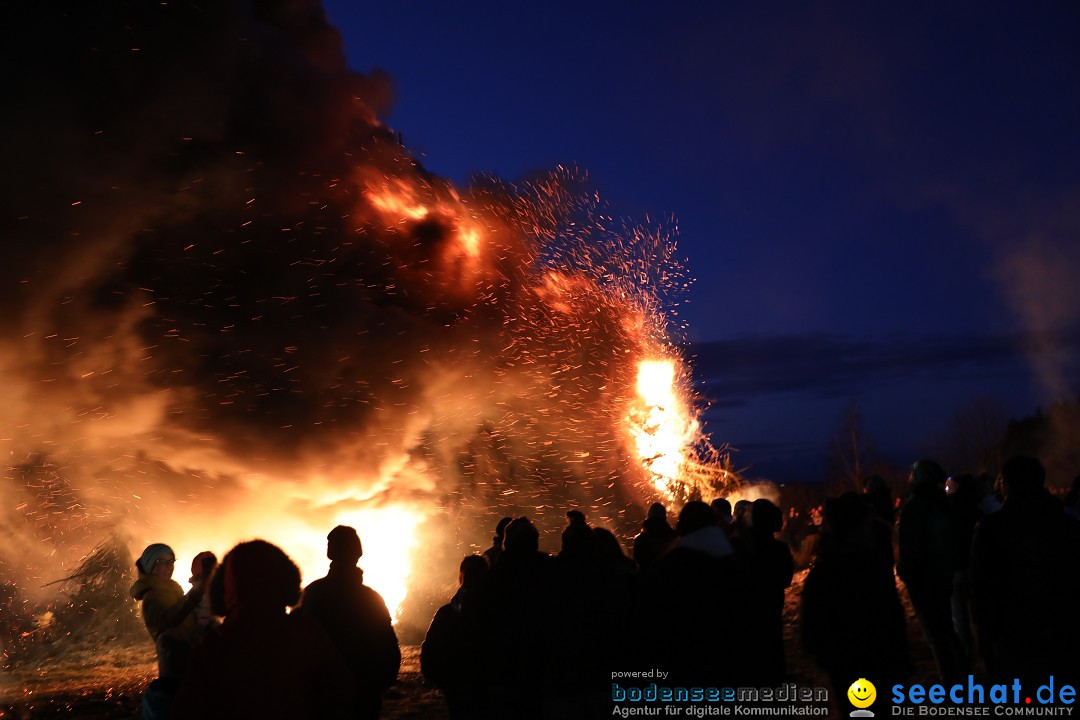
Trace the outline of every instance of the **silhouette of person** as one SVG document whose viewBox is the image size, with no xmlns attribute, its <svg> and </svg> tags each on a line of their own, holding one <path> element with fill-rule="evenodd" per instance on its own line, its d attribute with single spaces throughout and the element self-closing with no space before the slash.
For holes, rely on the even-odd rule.
<svg viewBox="0 0 1080 720">
<path fill-rule="evenodd" d="M 785 675 L 785 665 L 783 639 L 783 613 L 786 589 L 791 583 L 794 571 L 792 555 L 787 545 L 774 537 L 782 529 L 783 515 L 779 508 L 766 498 L 753 501 L 751 512 L 752 522 L 746 553 L 748 575 L 746 612 L 748 625 L 752 634 L 745 646 L 747 663 L 751 666 L 753 677 L 764 684 L 781 683 Z"/>
<path fill-rule="evenodd" d="M 602 580 L 600 607 L 602 618 L 598 625 L 600 632 L 599 647 L 596 655 L 601 658 L 605 667 L 611 667 L 620 661 L 625 662 L 633 653 L 636 647 L 635 628 L 642 620 L 637 614 L 639 602 L 640 579 L 638 565 L 624 553 L 619 541 L 611 531 L 601 527 L 593 527 L 600 563 L 597 576 Z"/>
<path fill-rule="evenodd" d="M 381 709 L 383 691 L 396 681 L 401 661 L 400 650 L 389 613 L 381 596 L 363 583 L 363 570 L 356 566 L 364 551 L 355 528 L 337 525 L 327 536 L 327 556 L 331 561 L 327 576 L 311 583 L 304 591 L 298 613 L 318 621 L 326 631 L 352 671 L 357 691 L 356 702 L 358 717 L 366 720 L 377 718 Z"/>
<path fill-rule="evenodd" d="M 616 537 L 611 531 L 601 527 L 594 527 L 592 531 L 596 539 L 596 549 L 601 563 L 614 578 L 621 579 L 630 576 L 636 576 L 638 569 L 637 564 L 630 558 L 626 556 Z M 622 584 L 623 580 L 617 580 Z"/>
<path fill-rule="evenodd" d="M 870 475 L 863 479 L 864 492 L 879 520 L 887 526 L 891 532 L 895 522 L 894 506 L 889 486 L 880 475 Z"/>
<path fill-rule="evenodd" d="M 1069 490 L 1064 497 L 1065 512 L 1075 520 L 1080 521 L 1080 475 L 1074 478 Z"/>
<path fill-rule="evenodd" d="M 623 555 L 617 541 L 609 532 L 591 528 L 581 512 L 572 510 L 567 513 L 569 522 L 562 534 L 562 549 L 553 562 L 549 616 L 549 630 L 546 634 L 544 677 L 546 681 L 546 700 L 545 715 L 549 717 L 594 717 L 609 710 L 610 699 L 603 675 L 617 660 L 620 624 L 628 615 L 619 612 L 630 598 L 616 598 L 622 587 L 615 578 L 617 569 L 625 573 L 628 569 L 618 561 L 634 564 Z"/>
<path fill-rule="evenodd" d="M 489 717 L 489 706 L 487 694 L 487 645 L 490 623 L 489 567 L 486 558 L 480 555 L 470 555 L 462 560 L 459 570 L 459 588 L 451 600 L 436 612 L 421 648 L 421 669 L 426 679 L 439 687 L 443 693 L 452 720 L 478 720 Z"/>
<path fill-rule="evenodd" d="M 557 557 L 558 562 L 566 563 L 591 564 L 597 558 L 596 547 L 596 539 L 582 512 L 575 510 L 566 512 L 569 522 L 561 536 L 562 548 Z"/>
<path fill-rule="evenodd" d="M 484 556 L 487 558 L 489 566 L 493 568 L 499 556 L 502 552 L 505 529 L 513 519 L 508 517 L 504 517 L 497 523 L 495 534 L 492 539 L 492 546 L 484 551 Z"/>
<path fill-rule="evenodd" d="M 144 624 L 155 643 L 158 666 L 158 678 L 147 687 L 142 699 L 142 714 L 149 720 L 166 716 L 186 667 L 197 628 L 195 614 L 204 595 L 202 582 L 193 582 L 191 590 L 186 594 L 178 583 L 172 579 L 175 567 L 175 553 L 168 545 L 157 543 L 148 546 L 137 561 L 138 578 L 129 592 L 140 604 Z"/>
<path fill-rule="evenodd" d="M 489 669 L 492 717 L 540 718 L 544 705 L 539 699 L 546 695 L 543 676 L 552 610 L 552 558 L 539 551 L 539 533 L 527 517 L 519 517 L 506 526 L 503 551 L 491 573 L 493 600 L 491 641 L 488 655 L 496 660 Z"/>
<path fill-rule="evenodd" d="M 644 571 L 673 547 L 677 539 L 677 534 L 668 522 L 665 507 L 659 503 L 654 503 L 648 509 L 647 516 L 642 525 L 642 531 L 635 537 L 632 552 L 632 557 Z"/>
<path fill-rule="evenodd" d="M 939 464 L 929 460 L 920 460 L 913 465 L 909 479 L 911 497 L 901 510 L 898 532 L 899 560 L 897 564 L 897 573 L 908 589 L 914 610 L 933 653 L 941 679 L 947 684 L 959 681 L 965 666 L 962 655 L 961 644 L 953 626 L 951 602 L 953 583 L 954 545 L 947 501 L 945 493 L 946 474 Z"/>
<path fill-rule="evenodd" d="M 748 500 L 743 499 L 736 501 L 734 508 L 733 518 L 729 528 L 729 534 L 733 541 L 739 541 L 748 536 L 749 530 L 749 526 L 752 521 L 751 514 L 752 503 Z"/>
<path fill-rule="evenodd" d="M 974 640 L 969 608 L 969 578 L 970 550 L 975 529 L 983 514 L 980 505 L 979 481 L 973 475 L 965 474 L 953 479 L 953 492 L 947 496 L 948 508 L 952 535 L 953 583 L 951 606 L 953 625 L 961 644 L 965 665 L 970 667 L 974 652 Z"/>
<path fill-rule="evenodd" d="M 224 579 L 217 585 L 224 588 L 225 622 L 209 629 L 195 650 L 172 712 L 177 720 L 231 720 L 235 718 L 313 719 L 349 717 L 353 709 L 354 685 L 348 669 L 321 626 L 312 619 L 285 612 L 287 606 L 296 605 L 300 595 L 300 571 L 281 549 L 261 539 L 239 544 L 226 555 L 217 573 Z"/>
<path fill-rule="evenodd" d="M 151 636 L 156 642 L 163 632 L 171 630 L 176 632 L 177 637 L 190 637 L 195 627 L 194 612 L 202 597 L 202 584 L 196 584 L 186 595 L 178 583 L 172 579 L 175 567 L 175 554 L 168 545 L 157 543 L 147 547 L 136 563 L 139 576 L 129 592 L 139 602 L 144 623 Z"/>
<path fill-rule="evenodd" d="M 644 631 L 645 658 L 663 668 L 671 668 L 671 683 L 707 686 L 718 678 L 741 680 L 746 671 L 739 659 L 723 650 L 731 640 L 730 631 L 735 628 L 725 620 L 735 617 L 745 580 L 727 535 L 716 523 L 715 515 L 710 507 L 701 501 L 690 501 L 681 509 L 676 529 L 681 537 L 675 547 L 651 566 L 644 575 L 643 602 L 645 615 L 651 619 Z M 671 627 L 656 620 L 668 620 L 675 624 Z"/>
<path fill-rule="evenodd" d="M 717 498 L 712 501 L 711 506 L 717 518 L 717 524 L 728 533 L 732 523 L 732 507 L 730 501 L 725 498 Z"/>
<path fill-rule="evenodd" d="M 196 628 L 194 637 L 197 637 L 210 626 L 216 623 L 216 619 L 211 612 L 209 590 L 211 586 L 209 580 L 217 566 L 217 558 L 211 551 L 203 551 L 194 558 L 191 565 L 191 576 L 189 580 L 193 588 L 197 585 L 204 589 L 199 604 L 195 607 L 194 615 Z"/>
<path fill-rule="evenodd" d="M 852 682 L 863 676 L 879 687 L 888 687 L 907 676 L 911 669 L 907 651 L 904 611 L 899 599 L 892 564 L 891 538 L 874 515 L 871 505 L 855 493 L 848 493 L 826 502 L 822 534 L 817 546 L 817 557 L 805 580 L 802 596 L 801 621 L 804 645 L 828 674 L 836 696 L 842 698 Z"/>
<path fill-rule="evenodd" d="M 978 637 L 978 646 L 989 673 L 996 679 L 1020 678 L 1044 682 L 1051 674 L 1058 678 L 1080 678 L 1080 626 L 1075 621 L 1077 599 L 1080 595 L 1080 525 L 1065 513 L 1060 502 L 1044 489 L 1045 471 L 1037 458 L 1016 455 L 1004 463 L 1001 475 L 1004 500 L 1001 509 L 982 518 L 975 531 L 971 552 L 971 606 Z"/>
</svg>

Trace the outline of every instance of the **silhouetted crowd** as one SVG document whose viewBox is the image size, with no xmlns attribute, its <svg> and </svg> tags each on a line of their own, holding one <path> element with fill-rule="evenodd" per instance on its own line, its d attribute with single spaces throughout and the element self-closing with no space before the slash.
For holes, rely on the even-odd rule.
<svg viewBox="0 0 1080 720">
<path fill-rule="evenodd" d="M 239 544 L 226 554 L 219 566 L 211 553 L 201 553 L 192 564 L 191 590 L 186 594 L 172 578 L 176 556 L 166 544 L 149 545 L 136 563 L 140 575 L 130 592 L 140 602 L 142 615 L 158 652 L 159 678 L 150 684 L 142 700 L 143 720 L 166 718 L 214 719 L 219 718 L 357 718 L 373 720 L 379 716 L 383 691 L 395 681 L 402 658 L 387 607 L 377 592 L 363 584 L 363 571 L 356 566 L 363 548 L 354 528 L 339 525 L 327 535 L 327 557 L 332 561 L 327 576 L 310 584 L 301 594 L 301 571 L 281 549 L 260 539 Z"/>
<path fill-rule="evenodd" d="M 697 500 L 684 505 L 673 528 L 662 505 L 653 504 L 633 545 L 633 559 L 626 556 L 610 530 L 590 526 L 582 513 L 570 510 L 559 553 L 551 556 L 538 550 L 539 533 L 527 518 L 502 519 L 490 550 L 462 560 L 459 592 L 435 615 L 421 651 L 424 676 L 443 689 L 452 718 L 596 717 L 610 715 L 612 671 L 658 669 L 670 674 L 666 682 L 701 686 L 740 682 L 779 683 L 784 679 L 783 616 L 784 594 L 793 577 L 793 559 L 787 545 L 774 537 L 784 522 L 779 508 L 764 498 L 732 509 L 723 499 L 711 506 Z"/>
<path fill-rule="evenodd" d="M 539 717 L 597 717 L 610 714 L 612 671 L 662 669 L 670 686 L 774 687 L 788 679 L 784 650 L 784 592 L 792 581 L 797 555 L 808 553 L 811 559 L 798 612 L 804 646 L 829 676 L 836 698 L 863 676 L 885 689 L 913 674 L 905 616 L 897 576 L 903 581 L 943 682 L 956 682 L 973 672 L 992 681 L 1080 681 L 1080 631 L 1076 609 L 1080 600 L 1080 479 L 1063 503 L 1045 490 L 1045 471 L 1035 458 L 1017 457 L 1005 462 L 1000 479 L 948 476 L 936 462 L 921 461 L 912 466 L 906 503 L 894 498 L 882 477 L 865 478 L 863 493 L 846 493 L 804 513 L 784 513 L 768 499 L 686 503 L 672 528 L 663 505 L 652 504 L 627 558 L 609 531 L 589 526 L 581 512 L 570 511 L 558 555 L 538 551 L 538 533 L 528 518 L 502 519 L 490 550 L 462 560 L 459 592 L 436 614 L 422 649 L 422 671 L 443 690 L 453 718 Z"/>
<path fill-rule="evenodd" d="M 943 682 L 960 682 L 972 671 L 993 681 L 1080 681 L 1080 478 L 1062 502 L 1045 490 L 1045 471 L 1035 458 L 1015 457 L 1005 463 L 997 482 L 987 476 L 949 478 L 936 462 L 921 460 L 911 468 L 908 498 L 898 513 L 888 486 L 879 476 L 865 479 L 864 491 L 827 499 L 819 513 L 806 513 L 805 529 L 791 533 L 795 518 L 767 499 L 685 503 L 673 528 L 662 505 L 652 504 L 627 557 L 615 535 L 571 509 L 555 556 L 539 551 L 539 531 L 527 517 L 499 521 L 491 548 L 460 561 L 458 591 L 434 616 L 420 652 L 423 676 L 441 689 L 453 719 L 594 717 L 610 715 L 612 672 L 660 669 L 668 686 L 774 687 L 789 679 L 784 650 L 784 598 L 807 537 L 815 537 L 799 613 L 804 646 L 827 674 L 838 698 L 859 677 L 886 688 L 912 675 L 907 626 L 896 577 L 902 580 Z M 138 562 L 140 577 L 133 590 L 158 649 L 161 676 L 144 697 L 144 717 L 379 717 L 382 692 L 395 681 L 401 657 L 387 609 L 378 594 L 363 584 L 360 541 L 354 528 L 336 527 L 328 537 L 329 574 L 300 593 L 300 572 L 281 550 L 263 541 L 242 543 L 228 553 L 219 567 L 209 553 L 196 557 L 189 594 L 170 579 L 175 558 L 167 545 L 151 545 Z"/>
</svg>

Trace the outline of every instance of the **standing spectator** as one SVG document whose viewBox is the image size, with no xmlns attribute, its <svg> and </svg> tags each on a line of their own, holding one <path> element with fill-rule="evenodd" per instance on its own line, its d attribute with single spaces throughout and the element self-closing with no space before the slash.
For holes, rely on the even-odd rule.
<svg viewBox="0 0 1080 720">
<path fill-rule="evenodd" d="M 732 507 L 730 501 L 725 498 L 717 498 L 712 501 L 711 506 L 717 518 L 717 523 L 726 533 L 729 532 L 732 521 Z"/>
<path fill-rule="evenodd" d="M 487 558 L 489 567 L 494 567 L 497 560 L 503 549 L 504 533 L 507 526 L 513 519 L 508 517 L 503 517 L 497 525 L 495 533 L 492 539 L 492 546 L 484 552 L 484 556 Z"/>
<path fill-rule="evenodd" d="M 750 539 L 746 551 L 748 579 L 747 620 L 752 629 L 752 636 L 747 644 L 747 655 L 754 679 L 762 684 L 780 684 L 786 673 L 783 640 L 783 613 L 786 589 L 791 583 L 794 571 L 792 555 L 787 545 L 774 536 L 782 529 L 783 515 L 780 509 L 766 498 L 753 501 Z"/>
<path fill-rule="evenodd" d="M 804 644 L 828 674 L 835 693 L 842 698 L 853 681 L 865 677 L 880 688 L 902 681 L 910 672 L 903 608 L 899 600 L 891 559 L 891 540 L 878 521 L 870 504 L 854 493 L 846 493 L 825 505 L 823 529 L 817 548 L 817 557 L 805 580 L 802 596 L 801 620 Z"/>
<path fill-rule="evenodd" d="M 1080 521 L 1080 476 L 1075 477 L 1069 490 L 1064 497 L 1065 512 L 1075 520 Z"/>
<path fill-rule="evenodd" d="M 726 650 L 729 644 L 740 648 L 739 638 L 732 640 L 730 630 L 740 631 L 739 622 L 732 625 L 718 619 L 736 618 L 746 581 L 728 537 L 717 524 L 713 510 L 702 501 L 690 501 L 681 509 L 677 526 L 680 539 L 674 548 L 658 561 L 644 574 L 643 603 L 645 614 L 654 621 L 646 625 L 643 657 L 663 668 L 670 668 L 671 683 L 706 686 L 718 677 L 740 682 L 745 676 L 745 665 L 740 657 Z"/>
<path fill-rule="evenodd" d="M 907 587 L 914 609 L 932 650 L 942 682 L 949 684 L 959 680 L 963 670 L 961 647 L 952 622 L 953 557 L 954 543 L 945 491 L 946 475 L 941 466 L 931 460 L 921 460 L 913 465 L 909 479 L 911 496 L 901 511 L 898 531 L 899 551 L 898 574 Z"/>
<path fill-rule="evenodd" d="M 363 583 L 363 570 L 356 566 L 363 553 L 362 545 L 355 528 L 337 525 L 327 536 L 327 557 L 332 561 L 327 576 L 313 582 L 304 591 L 302 603 L 297 612 L 318 621 L 325 629 L 351 670 L 356 684 L 358 717 L 364 720 L 375 720 L 381 709 L 383 691 L 396 681 L 401 661 L 400 651 L 389 613 L 381 596 Z"/>
<path fill-rule="evenodd" d="M 632 554 L 633 558 L 638 564 L 642 571 L 646 570 L 657 560 L 670 550 L 677 538 L 676 533 L 667 520 L 666 508 L 661 503 L 654 503 L 649 507 L 646 519 L 642 525 L 642 531 L 634 539 Z"/>
<path fill-rule="evenodd" d="M 983 514 L 980 508 L 979 481 L 972 475 L 966 474 L 953 479 L 954 491 L 947 498 L 952 536 L 953 588 L 951 599 L 951 610 L 954 629 L 961 643 L 965 668 L 970 669 L 974 651 L 974 641 L 969 608 L 969 576 L 970 550 L 975 529 Z"/>
<path fill-rule="evenodd" d="M 545 650 L 550 637 L 549 628 L 552 611 L 553 564 L 549 555 L 539 551 L 539 532 L 527 517 L 519 517 L 506 526 L 503 551 L 491 573 L 493 604 L 491 641 L 490 692 L 492 715 L 498 718 L 536 719 L 542 717 L 543 707 L 538 698 L 544 698 L 547 689 L 544 682 Z"/>
<path fill-rule="evenodd" d="M 464 558 L 459 567 L 459 588 L 451 600 L 436 612 L 421 648 L 421 669 L 426 679 L 442 689 L 452 720 L 480 720 L 489 717 L 487 689 L 487 660 L 486 651 L 490 622 L 489 568 L 486 558 L 480 555 L 472 555 Z"/>
<path fill-rule="evenodd" d="M 202 597 L 202 584 L 195 584 L 186 595 L 178 583 L 172 579 L 176 560 L 174 552 L 168 545 L 157 543 L 147 547 L 136 563 L 139 576 L 129 592 L 139 602 L 143 619 L 151 638 L 157 641 L 164 631 L 174 631 L 175 636 L 190 639 L 195 626 L 193 614 Z"/>
<path fill-rule="evenodd" d="M 734 512 L 732 521 L 728 529 L 728 534 L 732 542 L 733 546 L 737 547 L 748 541 L 749 537 L 749 531 L 752 520 L 751 514 L 752 502 L 744 499 L 736 501 L 734 508 Z"/>
<path fill-rule="evenodd" d="M 1080 525 L 1065 513 L 1061 504 L 1044 489 L 1045 472 L 1040 462 L 1033 457 L 1015 456 L 1002 466 L 1002 509 L 983 518 L 976 529 L 971 551 L 971 608 L 977 631 L 979 649 L 990 675 L 996 679 L 1029 678 L 1043 682 L 1051 675 L 1062 678 L 1080 678 L 1080 626 L 1076 622 L 1076 602 L 1080 594 Z"/>
<path fill-rule="evenodd" d="M 137 561 L 138 578 L 129 592 L 140 603 L 142 616 L 146 627 L 155 644 L 158 664 L 158 677 L 147 688 L 142 699 L 142 715 L 149 720 L 166 717 L 180 681 L 185 671 L 196 629 L 194 613 L 205 595 L 202 583 L 193 583 L 191 590 L 186 594 L 178 583 L 172 579 L 175 567 L 175 553 L 168 545 L 157 543 L 148 546 Z"/>
<path fill-rule="evenodd" d="M 354 694 L 351 674 L 321 626 L 310 618 L 286 613 L 286 607 L 296 605 L 300 595 L 300 571 L 281 549 L 261 539 L 239 544 L 225 555 L 219 574 L 224 577 L 225 622 L 211 629 L 196 649 L 173 708 L 173 717 L 179 720 L 232 720 L 238 718 L 267 718 L 295 720 L 317 720 L 352 717 Z"/>
<path fill-rule="evenodd" d="M 888 485 L 880 475 L 870 475 L 863 480 L 864 492 L 874 511 L 877 518 L 888 528 L 891 533 L 895 523 L 894 508 L 890 490 Z"/>
<path fill-rule="evenodd" d="M 192 574 L 189 581 L 193 587 L 198 586 L 204 588 L 203 595 L 195 609 L 194 614 L 196 627 L 195 631 L 196 637 L 204 632 L 207 628 L 216 623 L 216 619 L 212 613 L 209 593 L 210 585 L 209 580 L 217 566 L 217 558 L 211 551 L 205 551 L 198 554 L 192 561 L 191 570 Z"/>
</svg>

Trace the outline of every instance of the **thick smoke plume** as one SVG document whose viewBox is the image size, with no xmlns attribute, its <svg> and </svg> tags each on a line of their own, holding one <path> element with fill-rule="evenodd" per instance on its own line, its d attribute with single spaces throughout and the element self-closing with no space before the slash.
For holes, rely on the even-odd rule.
<svg viewBox="0 0 1080 720">
<path fill-rule="evenodd" d="M 499 515 L 530 514 L 557 524 L 569 505 L 613 526 L 634 521 L 650 489 L 624 428 L 639 360 L 670 357 L 686 375 L 668 339 L 672 323 L 666 313 L 686 284 L 667 229 L 626 227 L 608 218 L 579 173 L 562 169 L 517 185 L 486 178 L 463 190 L 427 173 L 378 119 L 393 95 L 387 77 L 352 72 L 318 2 L 299 0 L 197 3 L 134 1 L 115 3 L 18 3 L 7 11 L 20 22 L 7 43 L 0 277 L 0 444 L 8 458 L 1 496 L 0 572 L 28 591 L 61 576 L 107 529 L 121 532 L 134 550 L 159 539 L 191 552 L 257 535 L 275 538 L 304 563 L 321 557 L 321 533 L 354 511 L 367 547 L 393 538 L 406 551 L 408 526 L 450 556 L 484 541 Z M 384 538 L 361 524 L 383 509 Z"/>
</svg>

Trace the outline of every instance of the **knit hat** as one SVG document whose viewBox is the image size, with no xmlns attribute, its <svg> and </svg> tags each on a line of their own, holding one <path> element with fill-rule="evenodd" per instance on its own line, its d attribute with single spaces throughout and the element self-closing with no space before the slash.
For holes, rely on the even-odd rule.
<svg viewBox="0 0 1080 720">
<path fill-rule="evenodd" d="M 138 570 L 145 574 L 152 574 L 154 567 L 159 561 L 171 559 L 175 561 L 175 554 L 170 546 L 160 543 L 156 543 L 148 546 L 144 551 L 136 563 Z"/>
<path fill-rule="evenodd" d="M 362 544 L 355 529 L 348 526 L 338 525 L 327 535 L 327 557 L 331 560 L 345 560 L 354 561 L 363 555 Z"/>
</svg>

